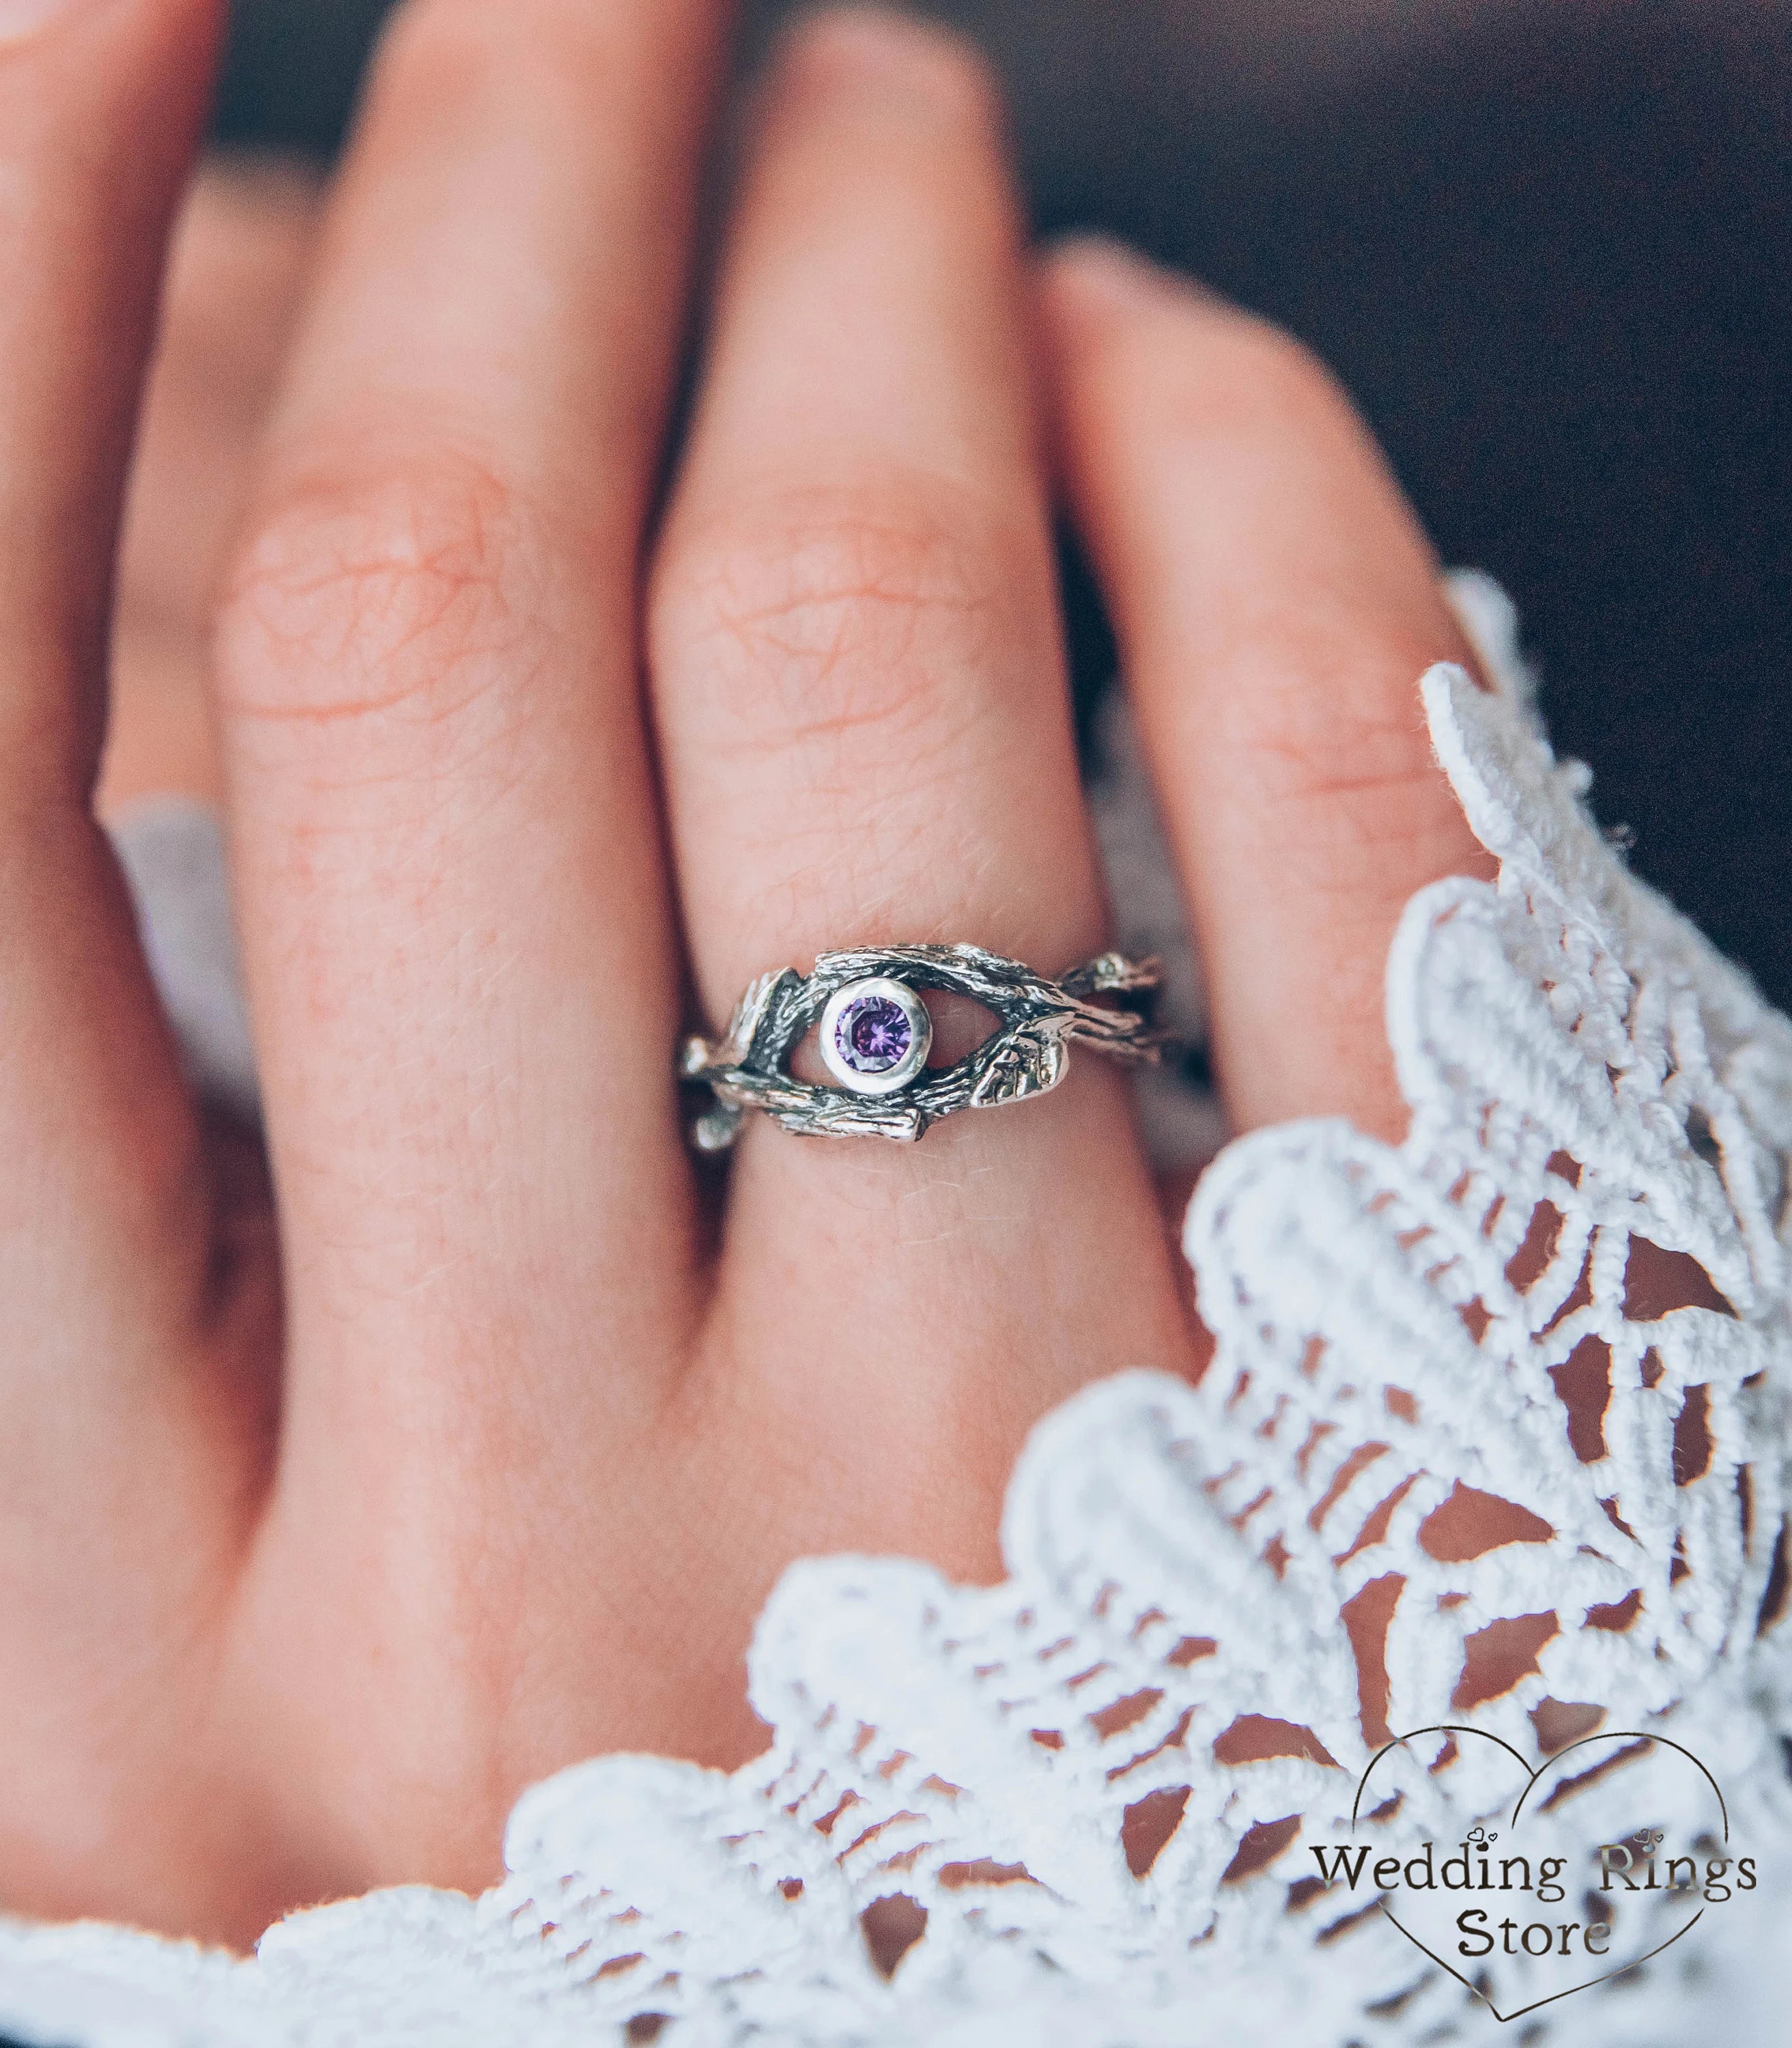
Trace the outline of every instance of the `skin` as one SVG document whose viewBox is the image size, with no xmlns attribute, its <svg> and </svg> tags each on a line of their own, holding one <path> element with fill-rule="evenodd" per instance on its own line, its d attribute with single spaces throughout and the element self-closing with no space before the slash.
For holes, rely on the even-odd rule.
<svg viewBox="0 0 1792 2048">
<path fill-rule="evenodd" d="M 1200 1338 L 1116 1072 L 1090 1057 L 1048 1099 L 944 1123 L 913 1150 L 748 1131 L 725 1178 L 688 1158 L 669 1063 L 681 1027 L 723 1017 L 751 975 L 836 944 L 968 937 L 1057 972 L 1103 943 L 1107 921 L 1076 774 L 1049 545 L 1055 490 L 1100 568 L 1212 986 L 1216 1059 L 1234 1126 L 1329 1112 L 1396 1135 L 1402 1117 L 1380 1022 L 1381 963 L 1409 893 L 1481 863 L 1425 743 L 1415 682 L 1432 660 L 1466 657 L 1422 537 L 1340 392 L 1291 341 L 1110 246 L 1025 251 L 990 82 L 952 40 L 871 12 L 813 21 L 771 65 L 701 314 L 697 401 L 676 450 L 666 422 L 690 302 L 691 223 L 726 25 L 716 0 L 409 0 L 387 36 L 349 157 L 328 195 L 266 175 L 202 184 L 180 234 L 155 382 L 138 411 L 167 227 L 187 176 L 218 24 L 213 0 L 10 0 L 0 23 L 0 1904 L 33 1914 L 96 1914 L 243 1942 L 288 1906 L 398 1880 L 487 1883 L 516 1791 L 577 1757 L 632 1747 L 732 1765 L 760 1747 L 742 1665 L 754 1615 L 785 1565 L 817 1551 L 906 1552 L 972 1579 L 995 1577 L 1001 1491 L 1027 1428 L 1085 1381 L 1135 1364 L 1197 1373 Z M 266 1166 L 188 1099 L 95 810 L 168 787 L 222 795 L 266 1101 Z M 142 420 L 122 556 L 119 507 Z"/>
</svg>

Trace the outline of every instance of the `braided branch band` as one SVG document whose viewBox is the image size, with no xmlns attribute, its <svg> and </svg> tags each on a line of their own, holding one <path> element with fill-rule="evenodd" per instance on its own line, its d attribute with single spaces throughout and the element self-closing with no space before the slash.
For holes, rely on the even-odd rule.
<svg viewBox="0 0 1792 2048">
<path fill-rule="evenodd" d="M 1048 1092 L 1064 1079 L 1072 1039 L 1131 1063 L 1158 1060 L 1169 1041 L 1151 1027 L 1144 1006 L 1159 983 L 1157 962 L 1133 963 L 1111 952 L 1090 960 L 1054 983 L 1020 964 L 968 944 L 849 949 L 821 954 L 807 977 L 786 968 L 762 975 L 747 989 L 722 1039 L 688 1038 L 678 1060 L 681 1080 L 709 1088 L 712 1102 L 692 1125 L 692 1142 L 705 1153 L 724 1150 L 735 1141 L 747 1110 L 761 1110 L 798 1134 L 917 1140 L 934 1121 L 960 1110 L 993 1107 Z M 802 1082 L 787 1071 L 785 1062 L 835 996 L 859 982 L 890 983 L 967 996 L 995 1013 L 1003 1026 L 968 1055 L 944 1070 L 922 1069 L 898 1092 L 871 1096 Z M 1120 999 L 1115 1007 L 1090 1000 L 1101 995 Z"/>
</svg>

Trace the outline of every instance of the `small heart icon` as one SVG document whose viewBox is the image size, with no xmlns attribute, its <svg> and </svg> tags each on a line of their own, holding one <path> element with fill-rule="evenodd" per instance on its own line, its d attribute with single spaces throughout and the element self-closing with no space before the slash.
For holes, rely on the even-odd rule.
<svg viewBox="0 0 1792 2048">
<path fill-rule="evenodd" d="M 1508 2021 L 1631 1968 L 1681 1939 L 1705 1912 L 1754 1886 L 1754 1861 L 1732 1854 L 1728 1812 L 1717 1782 L 1703 1761 L 1666 1737 L 1632 1731 L 1595 1733 L 1565 1745 L 1534 1769 L 1512 1745 L 1476 1728 L 1443 1725 L 1411 1732 L 1385 1746 L 1369 1763 L 1359 1786 L 1349 1841 L 1312 1848 L 1331 1890 L 1379 1895 L 1383 1914 L 1416 1948 L 1476 1992 L 1499 2020 Z M 1504 1787 L 1507 1803 L 1483 1822 L 1465 1828 L 1449 1812 L 1490 1811 Z"/>
</svg>

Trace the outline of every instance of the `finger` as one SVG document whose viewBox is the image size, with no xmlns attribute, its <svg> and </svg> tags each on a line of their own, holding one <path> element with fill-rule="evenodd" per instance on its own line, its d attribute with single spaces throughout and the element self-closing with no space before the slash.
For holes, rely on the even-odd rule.
<svg viewBox="0 0 1792 2048">
<path fill-rule="evenodd" d="M 723 1018 L 750 977 L 835 946 L 968 940 L 1057 975 L 1100 946 L 1105 923 L 1080 790 L 1058 630 L 1045 495 L 1035 440 L 1014 208 L 989 90 L 964 52 L 933 32 L 867 12 L 823 18 L 793 43 L 773 83 L 724 268 L 704 394 L 670 510 L 650 603 L 650 661 L 676 863 L 694 964 L 708 1014 Z M 1070 1357 L 1055 1346 L 1052 1306 L 1154 1242 L 1150 1197 L 1115 1071 L 1088 1057 L 1043 1101 L 944 1121 L 916 1147 L 805 1140 L 758 1123 L 740 1141 L 718 1320 L 725 1356 L 777 1360 L 760 1402 L 802 1413 L 807 1442 L 837 1413 L 915 1470 L 906 1526 L 889 1526 L 890 1485 L 876 1539 L 987 1563 L 993 1522 L 979 1480 L 999 1483 L 1024 1422 L 1081 1376 L 1181 1343 L 1168 1280 L 1147 1277 L 1117 1315 L 1115 1358 Z M 817 1472 L 850 1466 L 817 1445 Z"/>
<path fill-rule="evenodd" d="M 209 0 L 94 0 L 61 9 L 14 3 L 0 10 L 0 1883 L 14 1906 L 107 1908 L 146 1899 L 165 1841 L 145 1810 L 143 1755 L 204 1633 L 195 1621 L 221 1601 L 256 1497 L 248 1366 L 262 1358 L 244 1315 L 266 1311 L 213 1236 L 213 1189 L 170 1036 L 153 1001 L 121 879 L 91 811 L 92 785 L 106 713 L 105 650 L 118 502 L 167 229 L 206 102 L 219 10 Z M 103 1840 L 142 1845 L 102 1857 Z"/>
<path fill-rule="evenodd" d="M 1444 599 L 1435 559 L 1373 443 L 1332 378 L 1287 336 L 1104 244 L 1066 249 L 1046 267 L 1043 296 L 1068 489 L 1114 613 L 1130 686 L 1181 869 L 1208 983 L 1216 1066 L 1235 1128 L 1299 1115 L 1340 1113 L 1384 1135 L 1405 1129 L 1383 1013 L 1384 970 L 1395 923 L 1413 891 L 1444 875 L 1488 871 L 1429 745 L 1417 685 L 1430 663 L 1472 659 Z"/>
<path fill-rule="evenodd" d="M 0 1344 L 0 1401 L 10 1415 L 4 1458 L 67 1485 L 67 1466 L 37 1432 L 103 1442 L 117 1422 L 103 1399 L 158 1399 L 173 1333 L 204 1321 L 209 1216 L 195 1123 L 139 953 L 122 882 L 91 815 L 91 789 L 105 712 L 105 642 L 118 506 L 165 232 L 204 103 L 215 10 L 200 0 L 110 0 L 111 4 L 0 12 L 0 1285 L 6 1335 Z"/>
<path fill-rule="evenodd" d="M 222 786 L 207 685 L 212 620 L 220 580 L 242 511 L 254 456 L 298 311 L 315 236 L 319 195 L 316 178 L 300 165 L 225 159 L 208 165 L 195 180 L 174 233 L 157 343 L 149 378 L 127 497 L 113 638 L 112 702 L 99 793 L 102 814 L 112 815 L 140 795 L 176 793 L 217 801 Z"/>
<path fill-rule="evenodd" d="M 471 1613 L 521 1629 L 543 1604 L 540 1557 L 629 1482 L 619 1439 L 643 1429 L 676 1355 L 689 1262 L 690 1196 L 669 1071 L 677 988 L 636 682 L 634 562 L 676 338 L 693 172 L 720 21 L 712 2 L 418 0 L 395 15 L 330 215 L 219 639 L 219 687 L 232 845 L 287 1266 L 290 1324 L 281 1483 L 270 1546 L 295 1611 L 349 1619 L 332 1698 L 294 1701 L 307 1740 L 335 1745 L 325 1763 L 376 1869 L 413 1867 L 425 1827 L 436 1868 L 487 1851 L 491 1812 L 444 1789 L 470 1772 L 498 1792 L 572 1755 L 588 1733 L 549 1723 L 562 1701 L 602 1698 L 603 1633 L 562 1628 L 541 1654 L 526 1708 L 504 1717 L 511 1754 L 446 1763 L 360 1799 L 353 1687 L 378 1680 L 382 1709 L 451 1749 L 461 1724 L 441 1672 L 473 1657 Z M 440 1795 L 429 1820 L 398 1804 Z"/>
</svg>

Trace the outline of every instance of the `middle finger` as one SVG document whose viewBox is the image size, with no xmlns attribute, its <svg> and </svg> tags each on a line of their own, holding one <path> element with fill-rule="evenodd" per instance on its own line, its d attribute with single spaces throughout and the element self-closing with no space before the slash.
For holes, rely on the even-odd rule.
<svg viewBox="0 0 1792 2048">
<path fill-rule="evenodd" d="M 475 1612 L 518 1628 L 540 1606 L 539 1555 L 612 1499 L 686 1332 L 692 1208 L 665 1051 L 676 1030 L 677 979 L 637 692 L 635 561 L 673 352 L 696 160 L 725 8 L 721 1 L 413 0 L 394 16 L 318 253 L 316 288 L 273 421 L 260 514 L 227 610 L 219 669 L 232 840 L 291 1302 L 287 1391 L 270 1568 L 304 1574 L 298 1612 L 359 1617 L 413 1696 L 386 1707 L 456 1740 L 437 1680 L 444 1655 L 503 1671 L 464 1619 Z M 516 1777 L 564 1759 L 568 1735 L 516 1729 Z M 600 1632 L 561 1629 L 553 1655 L 595 1666 L 607 1654 Z M 360 1727 L 346 1701 L 332 1725 Z"/>
</svg>

